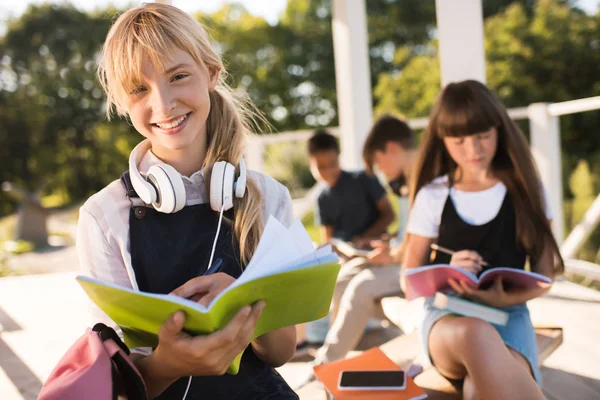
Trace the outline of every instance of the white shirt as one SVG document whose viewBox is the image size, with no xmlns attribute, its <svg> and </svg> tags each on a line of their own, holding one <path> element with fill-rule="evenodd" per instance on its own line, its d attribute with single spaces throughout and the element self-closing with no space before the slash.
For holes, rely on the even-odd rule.
<svg viewBox="0 0 600 400">
<path fill-rule="evenodd" d="M 466 222 L 473 225 L 482 225 L 491 221 L 498 214 L 507 191 L 506 186 L 501 182 L 487 189 L 481 191 L 471 192 L 448 187 L 448 175 L 437 178 L 420 189 L 415 198 L 409 217 L 407 228 L 408 233 L 430 238 L 437 238 L 439 233 L 439 227 L 444 206 L 449 194 L 458 215 Z M 546 192 L 543 189 L 543 196 L 546 207 L 546 215 L 548 219 L 552 219 Z"/>
<path fill-rule="evenodd" d="M 129 288 L 138 289 L 131 260 L 129 234 L 129 216 L 131 203 L 120 180 L 116 180 L 97 193 L 90 197 L 80 209 L 76 242 L 81 274 Z M 248 171 L 247 177 L 255 182 L 263 196 L 261 214 L 264 222 L 273 214 L 283 225 L 288 226 L 292 223 L 292 204 L 288 189 L 272 178 L 255 171 Z M 208 194 L 205 187 L 203 170 L 196 172 L 189 177 L 182 176 L 186 192 L 186 206 L 208 203 Z M 119 330 L 106 314 L 90 302 L 92 323 L 102 322 Z M 138 166 L 140 172 L 145 173 L 151 165 L 164 163 L 149 150 Z"/>
</svg>

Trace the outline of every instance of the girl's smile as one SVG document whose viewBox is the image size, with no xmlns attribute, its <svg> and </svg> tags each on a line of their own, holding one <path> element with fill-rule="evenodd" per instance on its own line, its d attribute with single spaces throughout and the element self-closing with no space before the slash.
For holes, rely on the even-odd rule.
<svg viewBox="0 0 600 400">
<path fill-rule="evenodd" d="M 189 112 L 189 113 L 181 115 L 177 117 L 172 118 L 168 120 L 164 120 L 159 122 L 151 123 L 154 129 L 158 131 L 160 134 L 173 135 L 178 133 L 182 131 L 186 127 L 192 113 L 193 112 Z"/>
</svg>

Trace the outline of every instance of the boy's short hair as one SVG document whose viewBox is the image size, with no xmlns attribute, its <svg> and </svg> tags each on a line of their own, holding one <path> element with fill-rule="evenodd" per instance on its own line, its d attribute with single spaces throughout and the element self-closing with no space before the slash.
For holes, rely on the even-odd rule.
<svg viewBox="0 0 600 400">
<path fill-rule="evenodd" d="M 376 151 L 385 151 L 386 144 L 391 141 L 400 144 L 403 148 L 408 149 L 412 148 L 414 144 L 414 134 L 412 130 L 406 122 L 390 115 L 384 115 L 377 120 L 371 129 L 365 141 L 363 148 L 363 158 L 367 171 L 371 173 L 373 172 L 374 155 Z"/>
<path fill-rule="evenodd" d="M 340 152 L 340 147 L 337 138 L 333 135 L 323 129 L 320 129 L 315 131 L 312 137 L 308 141 L 307 147 L 309 155 L 313 155 L 318 152 L 325 151 L 335 151 L 338 155 Z"/>
</svg>

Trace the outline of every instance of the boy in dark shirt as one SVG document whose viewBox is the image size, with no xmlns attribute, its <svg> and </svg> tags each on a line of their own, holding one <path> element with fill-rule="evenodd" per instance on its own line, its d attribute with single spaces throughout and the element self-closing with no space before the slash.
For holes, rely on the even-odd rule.
<svg viewBox="0 0 600 400">
<path fill-rule="evenodd" d="M 358 247 L 362 247 L 386 232 L 390 224 L 396 217 L 385 190 L 376 177 L 368 175 L 364 172 L 349 172 L 341 169 L 339 163 L 340 148 L 336 137 L 323 130 L 318 130 L 308 142 L 308 149 L 311 171 L 316 180 L 325 183 L 326 187 L 318 197 L 315 219 L 321 230 L 321 244 L 329 243 L 334 239 L 351 242 Z M 330 320 L 334 321 L 342 296 L 353 277 L 361 271 L 364 259 L 360 262 L 350 261 L 343 266 L 336 287 L 331 310 Z M 297 356 L 301 355 L 308 345 L 304 338 L 304 326 L 299 326 L 298 335 Z M 353 332 L 345 338 L 341 338 L 340 348 L 346 348 L 346 342 L 350 343 L 354 341 L 355 332 Z M 319 322 L 308 325 L 314 329 L 319 326 Z M 365 326 L 361 326 L 357 335 L 361 336 Z"/>
<path fill-rule="evenodd" d="M 385 176 L 391 189 L 398 197 L 400 212 L 398 235 L 388 244 L 381 242 L 376 249 L 370 252 L 356 274 L 341 273 L 336 286 L 336 296 L 343 289 L 338 312 L 323 345 L 317 352 L 313 363 L 318 364 L 334 361 L 344 357 L 348 351 L 353 349 L 360 339 L 369 318 L 376 314 L 379 298 L 390 295 L 401 295 L 400 280 L 400 252 L 406 216 L 408 212 L 407 185 L 407 178 L 410 174 L 410 170 L 416 159 L 417 151 L 414 146 L 414 134 L 410 127 L 403 121 L 387 114 L 376 121 L 364 143 L 363 156 L 367 170 L 372 176 L 375 168 Z M 310 382 L 315 376 L 309 375 L 302 383 Z M 346 263 L 345 268 L 355 260 Z M 327 175 L 327 168 L 323 175 Z"/>
<path fill-rule="evenodd" d="M 334 136 L 323 130 L 319 130 L 311 138 L 308 143 L 308 149 L 311 171 L 316 180 L 326 183 L 326 187 L 320 194 L 317 202 L 316 219 L 321 228 L 321 243 L 328 243 L 333 238 L 349 241 L 360 244 L 379 237 L 387 231 L 389 225 L 394 221 L 395 215 L 385 190 L 376 177 L 367 175 L 364 171 L 356 172 L 350 172 L 340 169 L 339 158 L 340 151 L 338 141 Z"/>
</svg>

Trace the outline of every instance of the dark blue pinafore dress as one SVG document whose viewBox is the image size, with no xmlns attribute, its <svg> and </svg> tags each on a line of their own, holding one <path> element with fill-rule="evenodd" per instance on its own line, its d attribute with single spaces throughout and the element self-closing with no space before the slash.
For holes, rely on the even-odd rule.
<svg viewBox="0 0 600 400">
<path fill-rule="evenodd" d="M 161 213 L 150 207 L 134 207 L 132 202 L 129 219 L 130 227 L 130 250 L 133 267 L 139 289 L 145 292 L 167 294 L 191 279 L 205 272 L 216 232 L 219 215 L 212 210 L 208 203 L 184 207 L 181 211 L 171 214 Z M 254 353 L 252 346 L 248 346 L 243 355 L 239 371 L 237 375 L 207 376 L 193 377 L 186 400 L 235 400 L 298 399 L 296 394 L 274 368 L 264 362 Z M 223 221 L 214 256 L 223 259 L 222 271 L 237 279 L 243 272 L 230 225 Z M 182 400 L 188 381 L 188 377 L 183 377 L 175 382 L 156 399 L 162 400 Z M 137 197 L 126 172 L 121 179 L 130 198 Z"/>
</svg>

